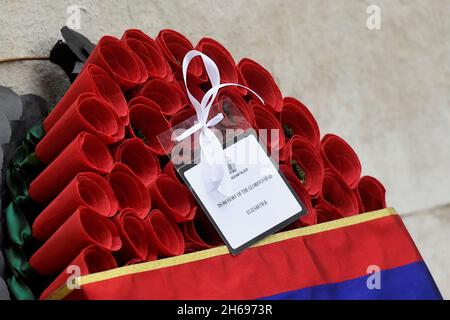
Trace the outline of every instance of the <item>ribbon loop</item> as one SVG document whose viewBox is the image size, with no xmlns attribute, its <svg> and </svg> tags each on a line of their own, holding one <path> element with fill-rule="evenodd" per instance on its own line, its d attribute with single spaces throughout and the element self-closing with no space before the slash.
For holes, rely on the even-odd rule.
<svg viewBox="0 0 450 320">
<path fill-rule="evenodd" d="M 189 99 L 196 111 L 197 120 L 195 124 L 178 136 L 173 139 L 179 143 L 201 129 L 199 140 L 199 144 L 201 151 L 200 164 L 204 165 L 204 181 L 210 191 L 217 190 L 225 195 L 231 194 L 231 178 L 228 169 L 227 163 L 223 149 L 222 143 L 210 129 L 219 123 L 224 119 L 224 115 L 220 112 L 208 121 L 210 111 L 220 89 L 229 86 L 236 86 L 245 88 L 251 92 L 263 103 L 263 99 L 251 89 L 239 84 L 228 83 L 220 84 L 220 75 L 218 67 L 210 57 L 196 50 L 191 50 L 184 57 L 182 66 L 182 70 L 186 91 Z M 188 85 L 187 72 L 190 62 L 197 57 L 201 57 L 203 63 L 211 84 L 211 87 L 204 95 L 200 102 L 190 93 Z"/>
</svg>

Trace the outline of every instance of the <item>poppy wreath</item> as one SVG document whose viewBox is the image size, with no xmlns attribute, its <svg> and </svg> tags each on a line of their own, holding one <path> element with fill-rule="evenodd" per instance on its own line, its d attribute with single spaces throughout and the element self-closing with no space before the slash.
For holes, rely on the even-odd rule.
<svg viewBox="0 0 450 320">
<path fill-rule="evenodd" d="M 10 203 L 5 210 L 9 243 L 4 254 L 12 271 L 7 281 L 13 295 L 18 299 L 44 298 L 67 280 L 66 267 L 77 264 L 81 275 L 206 249 L 224 244 L 176 172 L 157 139 L 158 135 L 194 115 L 195 111 L 188 98 L 183 83 L 181 65 L 186 53 L 195 48 L 207 55 L 217 64 L 223 82 L 238 83 L 255 91 L 266 102 L 262 105 L 248 90 L 238 87 L 226 88 L 219 93 L 217 100 L 229 98 L 254 129 L 279 129 L 277 141 L 261 141 L 279 149 L 280 171 L 307 208 L 307 214 L 291 225 L 288 229 L 312 225 L 386 207 L 385 188 L 377 179 L 369 176 L 361 177 L 361 164 L 355 152 L 345 140 L 335 134 L 320 135 L 320 129 L 310 109 L 296 98 L 284 97 L 270 72 L 254 60 L 246 58 L 237 63 L 227 49 L 214 39 L 204 38 L 195 46 L 183 35 L 173 30 L 162 30 L 154 39 L 139 30 L 126 30 L 120 39 L 110 36 L 103 37 L 94 48 L 67 92 L 43 121 L 29 130 L 24 141 L 15 151 L 5 175 Z M 194 59 L 187 72 L 191 92 L 198 98 L 208 90 L 209 82 L 205 69 L 198 59 Z"/>
</svg>

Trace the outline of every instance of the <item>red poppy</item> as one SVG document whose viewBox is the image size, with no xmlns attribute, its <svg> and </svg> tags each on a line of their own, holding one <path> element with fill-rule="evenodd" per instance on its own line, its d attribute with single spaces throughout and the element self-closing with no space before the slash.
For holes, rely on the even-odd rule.
<svg viewBox="0 0 450 320">
<path fill-rule="evenodd" d="M 350 188 L 354 188 L 360 179 L 361 173 L 361 164 L 357 155 L 351 147 L 341 138 L 336 135 L 328 134 L 322 138 L 321 145 L 321 154 L 325 167 L 330 168 L 334 170 L 343 177 L 344 180 Z"/>
<path fill-rule="evenodd" d="M 153 79 L 148 82 L 141 88 L 140 92 L 141 96 L 147 98 L 156 103 L 159 107 L 163 115 L 168 116 L 174 115 L 176 113 L 186 105 L 187 101 L 184 94 L 178 86 L 164 80 L 158 79 Z"/>
<path fill-rule="evenodd" d="M 324 166 L 319 153 L 309 141 L 302 137 L 298 136 L 294 136 L 286 146 L 286 160 L 292 171 L 298 179 L 304 186 L 312 198 L 317 197 L 321 192 L 324 175 Z"/>
<path fill-rule="evenodd" d="M 185 223 L 181 225 L 181 227 L 186 243 L 186 253 L 198 251 L 207 249 L 223 245 L 223 241 L 216 230 L 212 224 L 201 209 L 198 206 L 197 208 L 194 220 Z"/>
<path fill-rule="evenodd" d="M 359 181 L 356 188 L 358 194 L 361 200 L 362 206 L 364 210 L 363 212 L 369 212 L 378 210 L 386 208 L 386 202 L 385 195 L 386 191 L 383 185 L 376 178 L 369 176 L 363 176 Z"/>
<path fill-rule="evenodd" d="M 133 173 L 129 167 L 120 163 L 115 163 L 110 173 L 108 174 L 107 179 L 118 201 L 118 208 L 121 210 L 128 208 L 135 210 L 139 217 L 143 218 L 147 215 L 151 207 L 151 199 L 147 189 L 141 180 Z"/>
<path fill-rule="evenodd" d="M 179 74 L 185 55 L 194 48 L 191 42 L 183 35 L 173 30 L 165 29 L 160 31 L 155 40 L 158 45 L 171 66 L 173 71 Z M 188 70 L 188 79 L 197 83 L 206 81 L 206 80 L 202 63 L 200 59 L 196 57 L 190 64 Z"/>
<path fill-rule="evenodd" d="M 242 77 L 245 82 L 246 86 L 253 90 L 264 100 L 265 104 L 269 106 L 273 112 L 281 112 L 283 105 L 283 101 L 281 92 L 274 80 L 271 74 L 264 68 L 253 60 L 245 58 L 239 62 L 238 67 L 242 75 Z"/>
<path fill-rule="evenodd" d="M 122 243 L 116 228 L 114 224 L 107 218 L 99 215 L 94 211 L 86 207 L 81 207 L 76 210 L 56 232 L 33 254 L 29 260 L 29 264 L 34 271 L 40 275 L 49 275 L 60 272 L 80 253 L 83 248 L 94 244 L 108 251 L 117 251 L 121 248 Z"/>
<path fill-rule="evenodd" d="M 195 205 L 192 201 L 190 191 L 182 184 L 178 181 L 173 179 L 166 175 L 161 174 L 149 188 L 153 203 L 154 203 L 154 207 L 171 216 L 178 222 L 186 222 L 192 220 L 195 214 Z"/>
<path fill-rule="evenodd" d="M 285 138 L 283 130 L 277 118 L 270 111 L 267 107 L 260 104 L 256 102 L 252 102 L 253 110 L 254 110 L 256 127 L 257 127 L 260 140 L 263 143 L 267 146 L 267 149 L 272 156 L 275 153 L 280 151 L 285 145 Z"/>
<path fill-rule="evenodd" d="M 48 132 L 77 99 L 82 93 L 92 93 L 100 96 L 112 106 L 124 125 L 128 125 L 128 107 L 124 96 L 117 82 L 103 69 L 93 64 L 87 64 L 82 71 L 77 77 L 75 81 L 59 102 L 46 118 L 43 123 L 44 131 Z"/>
<path fill-rule="evenodd" d="M 163 54 L 159 47 L 157 46 L 156 42 L 140 30 L 134 29 L 129 29 L 124 32 L 122 39 L 131 49 L 144 63 L 148 73 L 148 77 L 151 79 L 163 79 L 168 81 L 172 81 L 173 77 L 172 71 Z"/>
<path fill-rule="evenodd" d="M 196 112 L 194 108 L 190 105 L 186 105 L 185 107 L 172 116 L 169 122 L 171 128 L 175 128 L 174 127 L 191 118 L 196 116 Z"/>
<path fill-rule="evenodd" d="M 241 92 L 236 88 L 226 88 L 219 92 L 218 101 L 226 101 L 226 98 L 230 100 L 239 112 L 245 119 L 251 127 L 256 128 L 255 114 L 252 106 L 245 101 L 241 95 Z"/>
<path fill-rule="evenodd" d="M 120 145 L 118 145 L 114 151 L 114 159 L 119 162 L 129 167 L 134 174 L 139 177 L 145 186 L 147 187 L 154 181 L 161 171 L 159 162 L 157 158 L 146 146 L 141 139 L 134 138 L 123 141 Z"/>
<path fill-rule="evenodd" d="M 137 212 L 130 208 L 125 208 L 112 220 L 115 224 L 122 241 L 122 248 L 115 254 L 122 265 L 133 259 L 145 259 L 148 257 L 150 244 L 147 226 L 145 222 L 138 216 Z"/>
<path fill-rule="evenodd" d="M 68 265 L 77 266 L 79 271 L 79 275 L 83 276 L 108 270 L 117 268 L 117 264 L 112 254 L 107 250 L 101 248 L 96 245 L 89 245 L 80 252 L 80 254 Z M 71 274 L 64 270 L 44 291 L 40 296 L 41 301 L 44 299 L 66 283 Z"/>
<path fill-rule="evenodd" d="M 110 144 L 118 141 L 124 137 L 125 133 L 125 129 L 117 115 L 110 106 L 102 98 L 91 93 L 86 93 L 81 95 L 72 105 L 68 110 L 56 123 L 37 145 L 35 151 L 40 161 L 47 164 L 54 160 L 78 134 L 85 131 L 93 134 L 99 138 L 106 144 Z"/>
<path fill-rule="evenodd" d="M 32 227 L 32 231 L 33 237 L 41 241 L 48 239 L 67 219 L 78 207 L 83 206 L 88 207 L 99 214 L 107 217 L 111 217 L 117 213 L 118 205 L 117 201 L 113 192 L 106 180 L 98 174 L 85 172 L 77 175 L 64 189 L 37 217 L 34 221 Z"/>
<path fill-rule="evenodd" d="M 162 211 L 155 209 L 145 218 L 151 243 L 156 249 L 159 257 L 167 257 L 180 255 L 184 253 L 185 247 L 184 239 L 179 227 L 173 219 L 165 215 Z"/>
<path fill-rule="evenodd" d="M 163 167 L 162 172 L 163 174 L 167 175 L 171 178 L 180 182 L 182 182 L 181 181 L 178 176 L 176 172 L 176 170 L 172 161 L 170 161 Z"/>
<path fill-rule="evenodd" d="M 309 226 L 312 225 L 317 224 L 317 217 L 311 201 L 311 199 L 307 191 L 304 186 L 292 171 L 290 167 L 285 165 L 280 165 L 280 170 L 284 175 L 287 181 L 303 204 L 307 212 L 305 215 L 301 216 L 297 223 L 294 223 L 293 227 Z"/>
<path fill-rule="evenodd" d="M 158 106 L 153 102 L 147 99 L 146 104 L 142 103 L 142 100 L 136 101 L 134 98 L 130 103 L 130 124 L 129 131 L 132 137 L 137 138 L 141 138 L 151 151 L 157 155 L 166 155 L 165 151 L 158 140 L 157 136 L 169 130 L 169 124 L 162 114 Z"/>
<path fill-rule="evenodd" d="M 325 172 L 322 190 L 322 192 L 318 200 L 318 204 L 321 208 L 321 212 L 326 216 L 327 220 L 333 220 L 354 215 L 359 213 L 359 207 L 357 199 L 352 191 L 348 186 L 340 175 L 331 170 L 327 169 Z"/>
<path fill-rule="evenodd" d="M 318 148 L 320 144 L 320 132 L 319 127 L 314 117 L 305 105 L 294 98 L 287 97 L 283 99 L 283 108 L 280 114 L 280 121 L 285 133 L 286 138 L 290 138 L 295 135 L 299 135 L 305 138 L 312 143 L 315 148 Z"/>
<path fill-rule="evenodd" d="M 111 155 L 105 144 L 98 138 L 90 133 L 82 132 L 65 148 L 63 152 L 40 173 L 31 183 L 29 187 L 29 193 L 32 199 L 38 203 L 44 204 L 48 203 L 58 195 L 64 188 L 78 173 L 85 172 L 95 172 L 101 174 L 107 174 L 112 168 L 113 164 L 113 160 Z"/>
<path fill-rule="evenodd" d="M 218 42 L 216 40 L 209 38 L 202 38 L 198 43 L 196 47 L 197 50 L 205 54 L 214 61 L 218 68 L 220 75 L 221 83 L 238 83 L 238 75 L 236 65 L 234 60 L 232 56 L 228 50 Z"/>
<path fill-rule="evenodd" d="M 122 89 L 130 89 L 146 81 L 148 77 L 147 70 L 142 60 L 123 42 L 111 36 L 104 36 L 99 41 L 86 62 L 86 64 L 92 63 L 102 68 L 114 77 Z"/>
</svg>

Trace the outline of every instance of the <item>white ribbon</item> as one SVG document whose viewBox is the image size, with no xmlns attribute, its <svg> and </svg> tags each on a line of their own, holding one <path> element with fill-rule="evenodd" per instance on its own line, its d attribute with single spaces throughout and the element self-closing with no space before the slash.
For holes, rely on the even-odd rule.
<svg viewBox="0 0 450 320">
<path fill-rule="evenodd" d="M 204 54 L 196 50 L 191 50 L 185 56 L 183 60 L 182 69 L 185 87 L 189 99 L 195 109 L 197 117 L 197 122 L 191 127 L 175 138 L 175 141 L 180 142 L 200 130 L 199 141 L 199 145 L 201 150 L 200 159 L 200 164 L 203 165 L 203 180 L 208 191 L 216 190 L 225 195 L 230 195 L 233 191 L 231 187 L 231 178 L 229 173 L 228 166 L 223 149 L 222 143 L 209 128 L 218 124 L 225 117 L 220 112 L 208 121 L 209 113 L 213 103 L 220 89 L 229 86 L 235 86 L 242 87 L 250 91 L 264 103 L 261 97 L 252 90 L 239 84 L 228 83 L 220 84 L 220 74 L 217 66 L 211 58 Z M 200 102 L 190 93 L 187 82 L 187 70 L 190 63 L 194 58 L 199 56 L 201 57 L 211 84 L 211 88 L 207 91 Z"/>
</svg>

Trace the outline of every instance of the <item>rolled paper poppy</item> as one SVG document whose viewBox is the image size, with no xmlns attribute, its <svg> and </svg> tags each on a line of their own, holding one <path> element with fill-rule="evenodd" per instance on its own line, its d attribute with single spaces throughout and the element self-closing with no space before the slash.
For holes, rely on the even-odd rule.
<svg viewBox="0 0 450 320">
<path fill-rule="evenodd" d="M 349 144 L 339 137 L 333 134 L 327 134 L 322 138 L 321 145 L 321 154 L 325 167 L 333 169 L 342 176 L 344 180 L 350 188 L 355 188 L 361 176 L 361 164 L 359 158 Z"/>
<path fill-rule="evenodd" d="M 291 168 L 292 171 L 298 179 L 305 187 L 311 197 L 316 198 L 321 192 L 324 175 L 324 165 L 319 153 L 309 141 L 300 136 L 294 136 L 286 146 L 286 161 Z"/>
<path fill-rule="evenodd" d="M 206 91 L 202 88 L 202 84 L 201 83 L 197 83 L 190 81 L 188 81 L 188 85 L 189 91 L 198 101 L 201 101 L 205 93 L 209 88 L 206 89 Z M 183 93 L 185 97 L 188 97 L 187 91 L 181 71 L 176 73 L 175 74 L 175 78 L 178 80 L 174 81 L 174 84 L 177 84 L 179 88 Z"/>
<path fill-rule="evenodd" d="M 305 187 L 297 177 L 292 171 L 290 167 L 286 165 L 280 165 L 279 169 L 283 174 L 290 185 L 307 210 L 306 214 L 300 217 L 297 224 L 294 223 L 296 227 L 307 226 L 317 224 L 317 216 L 312 204 L 310 196 Z"/>
<path fill-rule="evenodd" d="M 122 243 L 115 225 L 108 218 L 101 216 L 96 212 L 89 208 L 85 207 L 81 207 L 76 210 L 56 232 L 29 258 L 30 267 L 40 275 L 49 275 L 60 272 L 76 257 L 83 248 L 93 244 L 111 252 L 120 250 Z"/>
<path fill-rule="evenodd" d="M 253 60 L 245 58 L 239 62 L 238 67 L 247 86 L 248 87 L 256 92 L 264 101 L 266 105 L 270 106 L 271 110 L 278 113 L 282 110 L 283 105 L 283 101 L 281 92 L 274 80 L 271 74 L 264 68 Z"/>
<path fill-rule="evenodd" d="M 286 137 L 290 138 L 295 135 L 300 135 L 312 143 L 315 148 L 318 148 L 320 144 L 320 132 L 319 127 L 315 119 L 307 107 L 295 98 L 287 97 L 283 99 L 283 108 L 280 114 L 280 121 Z"/>
<path fill-rule="evenodd" d="M 147 262 L 147 260 L 137 259 L 133 259 L 129 261 L 123 266 L 126 266 L 138 264 Z"/>
<path fill-rule="evenodd" d="M 82 93 L 92 93 L 100 96 L 112 106 L 124 125 L 128 125 L 128 108 L 127 103 L 121 89 L 114 78 L 100 67 L 93 64 L 87 64 L 56 106 L 44 120 L 43 125 L 45 132 L 49 132 L 54 125 L 77 99 Z"/>
<path fill-rule="evenodd" d="M 328 207 L 330 206 L 324 206 L 319 204 L 314 207 L 314 208 L 317 218 L 317 222 L 318 224 L 330 221 L 337 219 L 339 219 L 340 213 L 334 208 Z"/>
<path fill-rule="evenodd" d="M 361 200 L 364 212 L 369 212 L 378 210 L 386 208 L 386 201 L 385 196 L 386 192 L 385 188 L 380 181 L 373 177 L 369 176 L 363 176 L 359 181 L 356 189 Z"/>
<path fill-rule="evenodd" d="M 251 127 L 256 128 L 255 114 L 252 106 L 245 101 L 242 97 L 240 93 L 237 88 L 227 88 L 218 93 L 218 101 L 226 101 L 226 99 L 230 99 L 233 104 L 249 124 Z"/>
<path fill-rule="evenodd" d="M 228 50 L 218 42 L 210 38 L 202 38 L 198 43 L 196 47 L 197 50 L 205 54 L 213 60 L 218 67 L 221 79 L 221 83 L 238 83 L 238 74 L 236 65 L 234 60 L 232 56 Z"/>
<path fill-rule="evenodd" d="M 186 105 L 185 107 L 172 116 L 169 122 L 170 127 L 172 128 L 193 117 L 196 116 L 196 112 L 194 108 L 190 105 Z"/>
<path fill-rule="evenodd" d="M 354 195 L 357 200 L 358 203 L 359 213 L 363 213 L 365 212 L 363 204 L 360 196 L 358 192 L 357 188 L 353 189 L 352 190 L 352 191 Z"/>
<path fill-rule="evenodd" d="M 116 161 L 128 166 L 135 175 L 140 178 L 140 179 L 147 188 L 153 180 L 161 173 L 160 165 L 158 160 L 154 154 L 147 148 L 141 139 L 133 138 L 122 142 L 114 151 L 114 157 Z"/>
<path fill-rule="evenodd" d="M 80 252 L 79 254 L 67 267 L 44 291 L 40 296 L 41 301 L 68 282 L 68 278 L 73 274 L 73 269 L 69 268 L 72 266 L 76 267 L 80 276 L 83 276 L 117 268 L 117 264 L 111 252 L 96 245 L 89 245 Z"/>
<path fill-rule="evenodd" d="M 181 229 L 186 243 L 186 247 L 185 252 L 188 253 L 212 248 L 224 244 L 218 233 L 214 227 L 201 209 L 198 206 L 197 209 L 194 220 L 185 223 L 181 225 Z"/>
<path fill-rule="evenodd" d="M 146 83 L 140 90 L 140 94 L 156 103 L 159 107 L 163 115 L 167 116 L 171 116 L 176 113 L 186 105 L 187 101 L 184 94 L 180 88 L 176 85 L 167 81 L 159 79 L 153 79 Z"/>
<path fill-rule="evenodd" d="M 150 239 L 147 224 L 138 215 L 133 209 L 127 208 L 119 213 L 113 220 L 119 233 L 122 243 L 122 247 L 115 255 L 117 256 L 119 263 L 124 264 L 133 259 L 140 259 L 145 260 L 149 253 Z"/>
<path fill-rule="evenodd" d="M 153 39 L 140 30 L 134 29 L 129 29 L 124 32 L 122 39 L 131 49 L 144 63 L 148 73 L 148 77 L 151 79 L 155 78 L 159 79 L 163 79 L 168 81 L 172 81 L 173 77 L 172 71 L 162 52 Z"/>
<path fill-rule="evenodd" d="M 194 49 L 192 43 L 183 35 L 173 30 L 165 29 L 160 31 L 155 40 L 158 45 L 171 66 L 173 71 L 177 72 L 181 71 L 182 62 L 185 56 L 189 51 Z M 201 60 L 196 58 L 190 63 L 188 70 L 188 80 L 193 81 L 197 83 L 206 81 L 206 79 L 202 65 Z"/>
<path fill-rule="evenodd" d="M 128 208 L 135 210 L 139 217 L 144 218 L 148 213 L 151 207 L 151 199 L 147 189 L 141 180 L 133 173 L 129 167 L 121 163 L 115 163 L 113 168 L 107 177 L 107 179 L 117 199 L 119 211 Z"/>
<path fill-rule="evenodd" d="M 58 157 L 41 172 L 29 186 L 29 192 L 30 196 L 35 202 L 43 204 L 48 203 L 58 195 L 64 188 L 78 173 L 85 172 L 93 172 L 101 174 L 107 174 L 112 168 L 113 164 L 113 160 L 111 155 L 105 144 L 98 138 L 91 133 L 82 132 L 68 145 Z"/>
<path fill-rule="evenodd" d="M 162 173 L 149 188 L 151 197 L 155 208 L 159 209 L 174 218 L 176 222 L 180 223 L 189 221 L 193 219 L 195 214 L 195 205 L 191 198 L 190 191 L 178 181 Z"/>
<path fill-rule="evenodd" d="M 44 163 L 48 164 L 56 158 L 79 133 L 84 132 L 90 132 L 99 138 L 106 144 L 110 144 L 118 141 L 124 137 L 125 133 L 125 129 L 119 118 L 106 101 L 92 93 L 87 93 L 81 95 L 43 138 L 37 145 L 35 151 L 38 158 Z"/>
<path fill-rule="evenodd" d="M 41 241 L 48 239 L 70 216 L 80 206 L 88 207 L 99 214 L 106 217 L 110 217 L 117 214 L 118 204 L 113 192 L 107 181 L 101 176 L 95 173 L 89 173 L 87 172 L 78 174 L 64 189 L 37 217 L 33 223 L 32 228 L 33 237 Z"/>
<path fill-rule="evenodd" d="M 267 107 L 263 106 L 256 102 L 252 102 L 253 110 L 254 110 L 256 127 L 257 127 L 260 141 L 267 146 L 267 150 L 272 156 L 275 152 L 279 152 L 285 145 L 285 138 L 283 130 L 277 118 L 271 113 Z"/>
<path fill-rule="evenodd" d="M 134 99 L 130 103 L 130 125 L 129 130 L 132 137 L 142 139 L 152 152 L 158 155 L 164 155 L 166 154 L 164 149 L 158 141 L 157 136 L 169 130 L 169 123 L 164 117 L 156 104 L 149 100 L 145 104 L 141 103 L 133 103 Z"/>
<path fill-rule="evenodd" d="M 155 209 L 145 218 L 151 243 L 156 249 L 159 257 L 167 257 L 180 255 L 184 253 L 185 247 L 184 239 L 179 227 L 171 217 L 165 215 L 162 211 Z"/>
<path fill-rule="evenodd" d="M 163 167 L 162 172 L 163 174 L 167 175 L 174 180 L 181 182 L 181 181 L 178 175 L 177 175 L 175 167 L 172 161 L 170 161 Z"/>
<path fill-rule="evenodd" d="M 343 179 L 342 176 L 331 170 L 327 169 L 326 168 L 323 182 L 322 193 L 318 199 L 318 203 L 323 209 L 326 212 L 328 220 L 333 220 L 354 215 L 359 213 L 359 208 L 358 201 L 351 189 L 348 186 Z"/>
<path fill-rule="evenodd" d="M 130 89 L 146 81 L 148 77 L 147 70 L 144 63 L 125 43 L 118 39 L 111 36 L 104 36 L 99 41 L 86 62 L 87 64 L 90 63 L 97 65 L 112 75 L 116 80 L 122 89 Z"/>
</svg>

